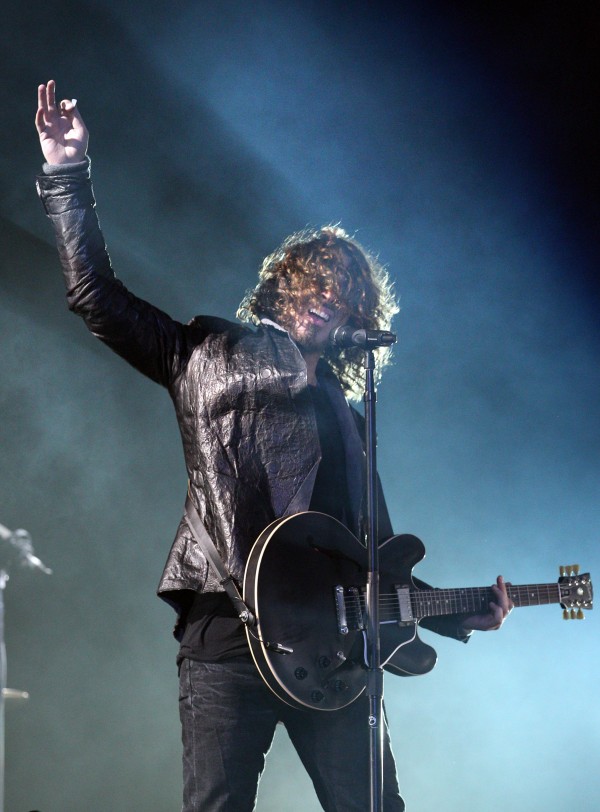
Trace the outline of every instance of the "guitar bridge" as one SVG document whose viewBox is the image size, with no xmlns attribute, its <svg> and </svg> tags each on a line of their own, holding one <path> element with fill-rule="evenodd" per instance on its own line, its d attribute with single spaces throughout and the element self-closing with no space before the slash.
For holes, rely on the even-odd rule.
<svg viewBox="0 0 600 812">
<path fill-rule="evenodd" d="M 337 585 L 334 591 L 335 597 L 338 633 L 344 635 L 348 634 L 349 630 L 362 630 L 365 628 L 362 609 L 360 599 L 360 590 L 356 587 L 349 587 L 345 588 L 341 585 Z"/>
<path fill-rule="evenodd" d="M 399 608 L 399 624 L 409 624 L 414 622 L 413 610 L 411 601 L 410 586 L 401 586 L 395 585 L 395 588 L 398 600 Z"/>
</svg>

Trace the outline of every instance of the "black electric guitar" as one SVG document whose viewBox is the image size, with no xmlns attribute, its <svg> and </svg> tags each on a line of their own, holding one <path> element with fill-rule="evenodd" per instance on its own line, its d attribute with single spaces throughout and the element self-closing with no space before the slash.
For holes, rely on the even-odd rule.
<svg viewBox="0 0 600 812">
<path fill-rule="evenodd" d="M 249 645 L 257 667 L 264 681 L 281 700 L 294 707 L 334 710 L 350 705 L 365 689 L 364 614 L 367 556 L 366 548 L 337 520 L 322 513 L 306 512 L 275 521 L 262 532 L 250 552 L 244 580 L 244 601 L 255 613 L 256 625 L 247 629 Z M 412 569 L 426 555 L 423 543 L 414 535 L 398 535 L 380 545 L 380 600 L 381 662 L 386 671 L 400 675 L 422 675 L 434 668 L 437 653 L 418 638 L 418 623 L 425 618 L 461 613 L 475 614 L 487 611 L 494 595 L 490 587 L 450 589 L 418 589 L 412 580 Z M 561 576 L 556 584 L 510 585 L 507 590 L 516 607 L 561 603 L 566 617 L 583 617 L 583 609 L 592 609 L 593 591 L 589 574 L 579 575 L 577 567 L 561 568 Z"/>
</svg>

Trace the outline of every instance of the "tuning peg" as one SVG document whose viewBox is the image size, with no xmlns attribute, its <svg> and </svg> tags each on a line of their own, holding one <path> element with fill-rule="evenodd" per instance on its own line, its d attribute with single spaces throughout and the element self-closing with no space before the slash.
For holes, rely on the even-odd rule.
<svg viewBox="0 0 600 812">
<path fill-rule="evenodd" d="M 563 611 L 563 618 L 564 620 L 568 620 L 570 619 L 570 615 L 568 610 L 565 608 Z"/>
<path fill-rule="evenodd" d="M 576 616 L 578 620 L 579 619 L 584 619 L 584 614 L 581 608 L 579 608 L 579 609 Z"/>
<path fill-rule="evenodd" d="M 580 566 L 579 564 L 576 564 L 572 565 L 573 574 L 576 575 L 578 575 L 580 570 Z"/>
<path fill-rule="evenodd" d="M 566 573 L 566 567 L 560 565 L 559 570 L 560 577 L 564 577 Z"/>
</svg>

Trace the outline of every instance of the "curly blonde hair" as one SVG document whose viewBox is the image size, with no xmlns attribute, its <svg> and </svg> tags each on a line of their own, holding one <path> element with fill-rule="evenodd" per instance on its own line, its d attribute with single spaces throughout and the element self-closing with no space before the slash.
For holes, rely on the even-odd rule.
<svg viewBox="0 0 600 812">
<path fill-rule="evenodd" d="M 331 292 L 333 299 L 343 303 L 349 310 L 347 324 L 358 329 L 390 330 L 392 317 L 400 311 L 387 272 L 375 257 L 337 225 L 330 225 L 317 230 L 308 229 L 292 234 L 271 254 L 263 261 L 257 286 L 246 294 L 237 311 L 239 320 L 258 323 L 261 318 L 270 318 L 288 331 L 295 323 L 298 314 L 324 292 Z M 364 354 L 360 347 L 340 348 L 331 345 L 325 350 L 324 358 L 340 381 L 347 396 L 356 400 L 360 399 L 363 389 L 364 374 L 363 370 Z M 383 369 L 390 361 L 391 348 L 380 348 L 376 356 L 376 376 L 379 381 Z"/>
</svg>

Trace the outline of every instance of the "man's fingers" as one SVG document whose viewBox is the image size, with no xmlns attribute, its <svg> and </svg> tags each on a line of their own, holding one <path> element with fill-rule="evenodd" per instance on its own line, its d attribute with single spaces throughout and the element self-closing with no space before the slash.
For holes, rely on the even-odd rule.
<svg viewBox="0 0 600 812">
<path fill-rule="evenodd" d="M 496 585 L 493 588 L 499 599 L 500 605 L 506 614 L 510 613 L 514 605 L 508 594 L 507 588 L 511 585 L 505 582 L 503 576 L 498 576 Z"/>
<path fill-rule="evenodd" d="M 49 80 L 46 87 L 47 103 L 48 109 L 54 109 L 56 104 L 55 99 L 55 90 L 56 86 L 54 80 Z"/>
<path fill-rule="evenodd" d="M 36 112 L 35 121 L 35 125 L 39 135 L 45 130 L 44 109 L 40 107 Z"/>
<path fill-rule="evenodd" d="M 56 122 L 56 115 L 69 119 L 71 125 L 84 129 L 84 124 L 78 112 L 76 99 L 64 99 L 57 105 L 55 92 L 56 88 L 54 80 L 49 80 L 47 84 L 40 84 L 38 87 L 38 107 L 35 119 L 36 128 L 40 134 L 45 130 L 48 125 Z"/>
<path fill-rule="evenodd" d="M 54 80 L 49 80 L 47 84 L 42 84 L 38 86 L 38 110 L 36 114 L 36 126 L 40 133 L 44 127 L 52 122 L 54 116 L 59 112 L 56 107 L 55 86 Z M 70 100 L 66 112 L 70 111 L 71 107 L 75 106 Z M 62 103 L 61 105 L 61 113 L 62 111 Z"/>
<path fill-rule="evenodd" d="M 59 111 L 60 109 L 60 116 L 64 119 L 66 119 L 73 130 L 79 130 L 85 133 L 87 133 L 86 127 L 78 108 L 76 99 L 65 99 L 60 102 Z"/>
<path fill-rule="evenodd" d="M 495 630 L 499 629 L 502 625 L 504 618 L 504 613 L 502 607 L 497 604 L 493 602 L 489 602 L 490 617 L 491 621 L 488 630 Z"/>
<path fill-rule="evenodd" d="M 60 109 L 61 113 L 71 114 L 75 112 L 77 103 L 77 99 L 71 99 L 69 100 L 67 99 L 60 102 Z"/>
<path fill-rule="evenodd" d="M 47 109 L 46 85 L 42 84 L 38 86 L 38 108 L 44 111 Z"/>
</svg>

